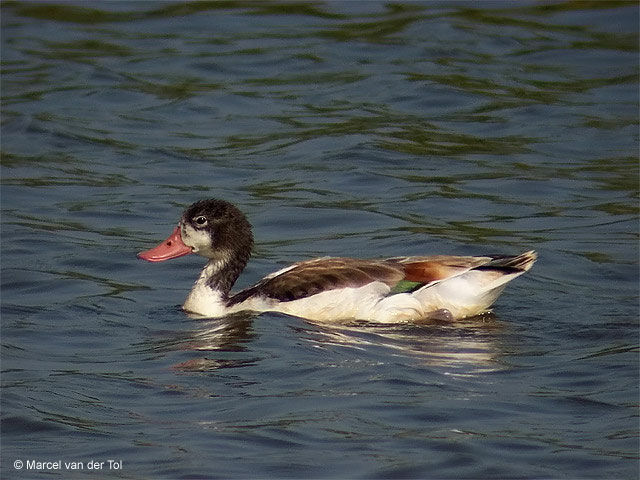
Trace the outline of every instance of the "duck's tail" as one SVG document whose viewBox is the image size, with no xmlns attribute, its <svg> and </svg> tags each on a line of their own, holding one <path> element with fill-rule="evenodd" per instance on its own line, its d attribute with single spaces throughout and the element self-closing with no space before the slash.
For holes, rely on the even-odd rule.
<svg viewBox="0 0 640 480">
<path fill-rule="evenodd" d="M 537 253 L 533 250 L 531 250 L 516 256 L 493 256 L 491 261 L 481 266 L 474 268 L 477 270 L 487 270 L 489 269 L 502 270 L 506 273 L 514 273 L 521 272 L 523 273 L 530 270 L 537 258 Z"/>
</svg>

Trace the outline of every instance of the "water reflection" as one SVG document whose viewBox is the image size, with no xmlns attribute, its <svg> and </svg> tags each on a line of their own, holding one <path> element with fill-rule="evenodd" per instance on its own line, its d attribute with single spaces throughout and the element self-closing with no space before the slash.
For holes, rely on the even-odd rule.
<svg viewBox="0 0 640 480">
<path fill-rule="evenodd" d="M 217 351 L 234 352 L 246 350 L 245 344 L 255 338 L 255 334 L 252 329 L 251 315 L 245 314 L 226 317 L 222 319 L 199 321 L 197 330 L 193 330 L 185 333 L 183 337 L 178 339 L 180 346 L 184 349 L 202 351 Z"/>
<path fill-rule="evenodd" d="M 374 347 L 381 347 L 392 350 L 393 354 L 411 357 L 426 366 L 447 369 L 447 374 L 464 375 L 498 370 L 504 368 L 496 360 L 500 355 L 498 336 L 505 326 L 494 314 L 487 314 L 462 320 L 433 319 L 421 324 L 371 324 L 365 323 L 332 327 L 314 325 L 314 329 L 306 328 L 299 330 L 308 341 L 326 345 L 334 345 L 365 350 Z"/>
<path fill-rule="evenodd" d="M 252 328 L 252 316 L 247 314 L 238 314 L 219 319 L 197 319 L 189 330 L 181 331 L 165 331 L 153 338 L 139 344 L 138 346 L 141 352 L 152 353 L 162 353 L 178 351 L 211 352 L 223 352 L 219 359 L 208 356 L 200 356 L 174 365 L 173 369 L 180 371 L 211 371 L 223 368 L 233 368 L 253 365 L 259 360 L 255 358 L 228 358 L 229 352 L 246 352 L 248 343 L 252 341 L 256 336 Z"/>
<path fill-rule="evenodd" d="M 391 349 L 391 355 L 408 357 L 423 365 L 446 370 L 446 374 L 463 376 L 504 369 L 497 359 L 501 356 L 499 336 L 504 330 L 504 323 L 493 314 L 487 314 L 463 320 L 431 319 L 427 322 L 416 324 L 375 324 L 360 322 L 344 325 L 329 325 L 313 323 L 302 319 L 292 328 L 299 337 L 315 346 L 323 348 L 338 347 L 361 350 L 363 355 L 368 356 L 372 354 L 371 350 L 383 348 L 386 359 Z M 255 365 L 261 359 L 252 357 L 230 358 L 229 352 L 250 352 L 249 344 L 258 337 L 252 327 L 254 321 L 267 321 L 267 319 L 246 314 L 211 320 L 197 320 L 193 328 L 183 332 L 165 332 L 161 338 L 154 339 L 145 344 L 145 350 L 155 352 L 183 351 L 208 352 L 207 356 L 200 356 L 174 365 L 174 370 L 199 372 Z"/>
</svg>

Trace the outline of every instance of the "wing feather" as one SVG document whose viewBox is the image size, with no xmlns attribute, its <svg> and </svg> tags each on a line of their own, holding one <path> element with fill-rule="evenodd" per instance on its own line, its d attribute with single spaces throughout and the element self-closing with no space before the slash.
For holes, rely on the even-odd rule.
<svg viewBox="0 0 640 480">
<path fill-rule="evenodd" d="M 424 257 L 403 257 L 395 259 L 405 267 L 405 281 L 418 282 L 428 284 L 444 280 L 467 272 L 474 269 L 495 270 L 505 274 L 529 270 L 537 258 L 537 254 L 533 250 L 516 256 L 452 256 L 444 255 Z"/>
<path fill-rule="evenodd" d="M 297 263 L 278 274 L 269 276 L 254 286 L 244 290 L 230 298 L 230 304 L 235 304 L 241 302 L 254 295 L 260 295 L 281 301 L 290 301 L 310 296 L 325 291 L 349 287 L 357 288 L 376 281 L 382 282 L 392 287 L 404 278 L 404 268 L 396 262 L 381 260 L 372 260 L 345 258 L 322 258 Z"/>
</svg>

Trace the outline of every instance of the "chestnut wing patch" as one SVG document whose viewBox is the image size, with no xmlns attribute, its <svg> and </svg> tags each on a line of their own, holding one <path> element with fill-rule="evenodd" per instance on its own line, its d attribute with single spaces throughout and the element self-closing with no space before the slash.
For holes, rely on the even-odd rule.
<svg viewBox="0 0 640 480">
<path fill-rule="evenodd" d="M 405 281 L 427 284 L 453 277 L 486 264 L 492 260 L 491 257 L 471 257 L 440 255 L 442 256 L 418 257 L 409 257 L 397 259 L 404 267 L 405 273 Z"/>
<path fill-rule="evenodd" d="M 240 292 L 230 299 L 231 304 L 239 303 L 254 295 L 259 295 L 285 302 L 300 299 L 326 291 L 348 287 L 357 288 L 376 281 L 380 281 L 392 287 L 404 278 L 404 270 L 403 266 L 393 261 L 367 260 L 344 258 L 324 258 L 299 263 L 280 274 L 265 279 L 254 286 Z"/>
</svg>

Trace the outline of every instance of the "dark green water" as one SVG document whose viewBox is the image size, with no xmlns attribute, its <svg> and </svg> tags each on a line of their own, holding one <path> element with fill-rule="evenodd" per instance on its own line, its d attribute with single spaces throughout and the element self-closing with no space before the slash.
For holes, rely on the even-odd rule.
<svg viewBox="0 0 640 480">
<path fill-rule="evenodd" d="M 638 477 L 638 12 L 636 2 L 479 3 L 415 2 L 163 2 L 23 3 L 2 2 L 1 260 L 2 478 L 630 478 Z M 422 254 L 513 254 L 535 248 L 541 255 L 533 270 L 509 286 L 490 315 L 451 324 L 325 327 L 296 318 L 270 314 L 212 321 L 191 320 L 178 310 L 203 262 L 190 256 L 154 266 L 140 261 L 134 255 L 168 236 L 185 205 L 210 196 L 234 201 L 252 221 L 257 242 L 254 257 L 238 284 L 243 287 L 295 260 L 326 255 L 377 257 Z M 61 467 L 29 468 L 29 461 L 58 461 Z M 88 469 L 90 460 L 105 462 L 102 471 Z M 81 470 L 70 470 L 71 461 L 83 462 Z"/>
</svg>

